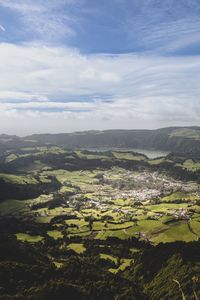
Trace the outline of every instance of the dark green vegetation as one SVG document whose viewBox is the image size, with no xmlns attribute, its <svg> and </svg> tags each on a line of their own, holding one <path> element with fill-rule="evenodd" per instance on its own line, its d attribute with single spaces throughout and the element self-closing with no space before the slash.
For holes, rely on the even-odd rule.
<svg viewBox="0 0 200 300">
<path fill-rule="evenodd" d="M 170 152 L 187 153 L 192 153 L 196 155 L 200 154 L 200 127 L 171 127 L 169 128 L 165 128 L 154 130 L 117 130 L 95 131 L 90 131 L 70 133 L 54 134 L 37 134 L 21 138 L 16 136 L 2 135 L 0 137 L 0 152 L 11 148 L 40 146 L 47 145 L 53 145 L 65 147 L 69 149 L 86 148 L 127 148 L 140 148 L 159 150 L 165 150 Z"/>
<path fill-rule="evenodd" d="M 69 150 L 51 145 L 36 145 L 30 141 L 19 141 L 18 147 L 12 147 L 12 140 L 18 138 L 12 137 L 9 142 L 6 136 L 3 141 L 10 144 L 8 149 L 2 149 L 0 168 L 0 233 L 1 237 L 0 250 L 0 300 L 11 299 L 47 299 L 73 299 L 123 300 L 130 299 L 140 300 L 181 299 L 200 299 L 200 240 L 200 160 L 197 154 L 185 153 L 180 154 L 172 153 L 165 157 L 150 159 L 144 155 L 128 151 L 113 151 L 96 152 L 81 150 Z M 173 136 L 187 133 L 174 131 Z M 194 132 L 194 139 L 198 140 Z"/>
<path fill-rule="evenodd" d="M 33 135 L 26 138 L 28 139 L 37 141 L 37 142 L 54 144 L 72 148 L 82 147 L 91 148 L 107 147 L 110 149 L 111 147 L 126 148 L 139 148 L 152 149 L 165 150 L 179 152 L 187 152 L 198 153 L 200 150 L 200 127 L 188 127 L 184 128 L 180 127 L 172 127 L 170 128 L 166 128 L 155 130 L 115 130 L 97 131 L 79 132 L 71 134 L 38 135 Z"/>
</svg>

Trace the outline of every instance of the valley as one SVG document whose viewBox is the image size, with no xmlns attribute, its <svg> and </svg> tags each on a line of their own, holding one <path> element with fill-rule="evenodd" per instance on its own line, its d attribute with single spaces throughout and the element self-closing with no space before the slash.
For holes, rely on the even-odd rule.
<svg viewBox="0 0 200 300">
<path fill-rule="evenodd" d="M 21 214 L 25 217 L 29 216 L 30 219 L 39 224 L 45 223 L 49 225 L 50 231 L 57 233 L 56 239 L 61 238 L 65 235 L 71 238 L 76 237 L 82 237 L 83 240 L 92 238 L 100 240 L 104 240 L 112 236 L 122 239 L 128 239 L 136 236 L 142 240 L 146 240 L 152 243 L 171 242 L 178 240 L 187 241 L 198 240 L 200 232 L 200 191 L 198 183 L 193 182 L 188 182 L 184 183 L 180 181 L 171 179 L 165 175 L 149 171 L 129 171 L 116 167 L 108 170 L 97 169 L 90 171 L 78 171 L 54 170 L 42 171 L 39 175 L 43 178 L 55 176 L 61 185 L 60 189 L 53 193 L 41 195 L 37 198 L 33 199 L 20 201 L 12 200 L 4 201 L 0 206 L 1 215 L 9 214 Z M 178 235 L 180 230 L 183 235 Z M 62 220 L 58 219 L 62 216 Z"/>
<path fill-rule="evenodd" d="M 50 274 L 55 280 L 55 276 L 64 276 L 68 264 L 74 262 L 75 257 L 79 261 L 81 269 L 83 263 L 87 269 L 89 265 L 88 259 L 94 261 L 92 265 L 109 276 L 111 281 L 120 278 L 127 281 L 124 285 L 124 290 L 130 286 L 130 279 L 137 286 L 137 280 L 132 278 L 140 271 L 130 273 L 133 268 L 139 268 L 138 260 L 148 253 L 159 251 L 176 252 L 177 246 L 181 243 L 181 250 L 190 247 L 198 247 L 200 234 L 200 184 L 199 180 L 200 162 L 189 155 L 179 155 L 171 153 L 162 157 L 149 158 L 144 154 L 130 151 L 114 150 L 106 151 L 70 150 L 61 147 L 45 146 L 24 147 L 3 152 L 1 160 L 0 184 L 1 188 L 0 215 L 0 226 L 3 243 L 0 250 L 1 254 L 5 251 L 4 246 L 11 243 L 21 251 L 35 251 L 46 267 L 51 268 Z M 144 280 L 143 286 L 135 288 L 139 294 L 131 299 L 157 299 L 160 289 L 156 288 L 158 293 L 154 298 L 148 288 L 149 281 Z M 164 293 L 170 293 L 176 284 L 169 280 L 169 284 L 165 289 Z M 85 285 L 77 274 L 76 282 L 81 290 Z M 185 282 L 186 286 L 191 284 L 190 271 Z M 25 294 L 20 288 L 19 296 L 22 300 Z M 171 299 L 176 299 L 179 291 L 175 291 Z M 70 276 L 69 281 L 74 285 L 74 280 Z M 13 260 L 11 253 L 7 260 Z M 106 297 L 102 290 L 103 295 L 99 299 Z M 182 278 L 178 274 L 175 279 Z M 28 287 L 25 278 L 24 284 Z M 13 286 L 10 282 L 9 289 Z"/>
</svg>

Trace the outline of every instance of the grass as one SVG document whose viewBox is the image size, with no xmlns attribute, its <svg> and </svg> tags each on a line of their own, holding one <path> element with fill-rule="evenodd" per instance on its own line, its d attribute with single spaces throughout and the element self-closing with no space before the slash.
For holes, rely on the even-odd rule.
<svg viewBox="0 0 200 300">
<path fill-rule="evenodd" d="M 80 150 L 76 150 L 75 152 L 78 157 L 82 159 L 86 159 L 90 160 L 97 159 L 103 159 L 108 160 L 106 159 L 110 159 L 112 158 L 108 156 L 102 152 L 103 153 L 97 153 L 93 152 L 95 153 L 90 152 L 89 154 L 89 152 L 85 152 Z"/>
<path fill-rule="evenodd" d="M 114 257 L 114 256 L 102 253 L 100 253 L 100 258 L 105 260 L 109 260 L 116 264 L 116 266 L 118 262 L 118 258 Z"/>
<path fill-rule="evenodd" d="M 129 236 L 128 234 L 127 234 L 125 230 L 115 230 L 117 231 L 105 230 L 107 231 L 102 231 L 98 233 L 95 237 L 95 239 L 104 240 L 105 240 L 109 237 L 116 237 L 120 239 L 124 240 L 130 237 Z"/>
<path fill-rule="evenodd" d="M 132 222 L 126 222 L 122 223 L 117 223 L 115 224 L 111 223 L 107 223 L 107 228 L 110 230 L 122 229 L 126 229 L 134 225 L 134 223 Z"/>
<path fill-rule="evenodd" d="M 49 171 L 45 171 L 44 170 L 43 175 L 52 175 L 56 176 L 57 179 L 63 186 L 69 184 L 73 184 L 73 186 L 81 186 L 81 184 L 85 184 L 98 183 L 98 180 L 94 177 L 100 172 L 96 171 L 83 171 L 85 172 L 79 171 L 72 171 L 72 172 L 60 169 L 58 170 Z"/>
<path fill-rule="evenodd" d="M 182 128 L 180 129 L 174 130 L 170 135 L 170 137 L 184 137 L 193 139 L 198 140 L 200 139 L 200 131 L 198 130 L 186 128 Z"/>
<path fill-rule="evenodd" d="M 193 231 L 200 237 L 200 222 L 195 220 L 191 220 L 190 223 Z"/>
<path fill-rule="evenodd" d="M 148 160 L 148 163 L 151 165 L 157 165 L 163 163 L 165 160 L 165 158 L 158 158 L 160 159 L 156 159 Z"/>
<path fill-rule="evenodd" d="M 21 212 L 21 213 L 24 212 L 28 211 L 28 209 L 26 205 L 25 201 L 13 200 L 8 200 L 1 203 L 0 204 L 0 213 L 4 215 L 9 214 L 15 214 Z"/>
<path fill-rule="evenodd" d="M 82 243 L 72 243 L 67 246 L 67 250 L 72 250 L 78 254 L 80 254 L 84 253 L 86 249 Z"/>
<path fill-rule="evenodd" d="M 163 224 L 168 224 L 172 222 L 175 222 L 176 220 L 173 216 L 169 216 L 165 215 L 163 216 L 158 220 L 162 221 Z"/>
<path fill-rule="evenodd" d="M 94 223 L 93 221 L 92 230 L 97 231 L 107 230 L 106 229 L 106 223 L 102 221 L 95 221 Z"/>
<path fill-rule="evenodd" d="M 87 226 L 88 225 L 88 221 L 87 223 L 84 219 L 69 219 L 71 220 L 66 220 L 65 222 L 68 226 L 72 226 L 77 225 L 75 226 L 80 227 Z"/>
<path fill-rule="evenodd" d="M 140 236 L 141 236 L 142 239 L 149 239 L 154 235 L 161 230 L 164 230 L 168 227 L 159 220 L 141 220 L 137 222 L 137 225 L 135 225 L 129 228 L 125 231 L 127 235 L 127 237 Z"/>
<path fill-rule="evenodd" d="M 26 153 L 20 154 L 18 154 L 19 159 L 20 158 L 31 157 L 40 157 L 48 154 L 52 154 L 56 155 L 65 154 L 67 153 L 67 151 L 60 147 L 52 146 L 54 147 L 49 147 L 43 146 L 45 147 L 32 147 L 34 148 L 29 147 L 21 148 L 22 151 Z"/>
<path fill-rule="evenodd" d="M 10 174 L 0 173 L 0 179 L 1 179 L 8 183 L 15 184 L 23 185 L 30 184 L 38 184 L 38 182 L 33 176 L 29 175 L 24 176 L 22 175 L 14 175 Z"/>
<path fill-rule="evenodd" d="M 51 178 L 50 180 L 47 176 L 41 175 L 39 177 L 40 182 L 45 183 L 51 183 Z"/>
<path fill-rule="evenodd" d="M 48 202 L 51 200 L 53 200 L 53 194 L 47 194 L 49 195 L 43 194 L 42 194 L 38 197 L 27 201 L 27 203 L 32 204 L 36 205 L 34 204 L 36 204 Z"/>
<path fill-rule="evenodd" d="M 63 235 L 60 231 L 56 230 L 52 230 L 54 231 L 47 231 L 47 233 L 48 235 L 56 240 L 64 237 L 63 236 Z"/>
<path fill-rule="evenodd" d="M 19 241 L 33 243 L 37 243 L 43 240 L 44 238 L 42 236 L 38 235 L 34 236 L 24 233 L 17 233 L 16 236 L 17 240 Z"/>
<path fill-rule="evenodd" d="M 75 193 L 76 189 L 72 187 L 66 186 L 62 186 L 60 190 L 61 193 L 65 193 L 70 192 L 71 193 Z"/>
<path fill-rule="evenodd" d="M 131 265 L 132 259 L 130 259 L 122 258 L 121 260 L 121 264 L 119 268 L 118 269 L 119 271 L 123 271 L 128 267 Z"/>
<path fill-rule="evenodd" d="M 108 271 L 114 274 L 116 274 L 121 271 L 123 272 L 126 268 L 130 267 L 131 263 L 132 263 L 132 259 L 121 258 L 123 259 L 120 260 L 120 264 L 118 268 L 110 268 Z"/>
<path fill-rule="evenodd" d="M 178 192 L 175 192 L 169 195 L 162 198 L 162 200 L 169 202 L 172 201 L 178 200 L 191 201 L 199 198 L 199 196 L 197 196 L 197 195 L 193 193 L 194 194 L 189 194 L 185 192 L 180 191 L 176 191 Z"/>
<path fill-rule="evenodd" d="M 49 210 L 46 202 L 53 200 L 53 194 L 43 195 L 37 198 L 24 201 L 9 200 L 0 204 L 0 212 L 3 214 L 9 213 L 28 212 L 33 214 L 36 222 L 43 223 L 49 223 L 55 216 L 72 216 L 70 220 L 60 219 L 58 222 L 62 228 L 66 228 L 67 237 L 93 238 L 101 240 L 105 240 L 109 237 L 116 237 L 123 240 L 133 237 L 139 237 L 142 239 L 148 239 L 155 243 L 174 241 L 179 238 L 186 241 L 194 240 L 198 237 L 190 231 L 186 223 L 178 221 L 174 221 L 174 212 L 179 208 L 185 208 L 195 214 L 191 222 L 192 229 L 199 235 L 200 206 L 195 205 L 195 200 L 199 198 L 198 193 L 179 191 L 166 196 L 159 200 L 164 202 L 153 204 L 154 202 L 143 201 L 141 206 L 134 206 L 134 201 L 126 190 L 131 191 L 135 188 L 142 189 L 146 184 L 144 179 L 137 187 L 137 178 L 141 175 L 137 172 L 127 171 L 121 168 L 115 167 L 107 170 L 99 169 L 93 170 L 69 171 L 60 169 L 58 170 L 39 170 L 37 174 L 42 182 L 49 182 L 48 176 L 53 175 L 58 179 L 62 186 L 58 193 L 62 193 L 73 192 L 77 195 L 69 200 L 66 195 L 66 201 L 70 200 L 67 204 L 70 208 L 59 206 Z M 29 180 L 35 180 L 34 176 L 20 176 L 0 173 L 0 176 L 11 182 L 23 182 L 24 185 Z M 56 229 L 47 231 L 48 235 L 56 240 L 63 237 L 63 235 L 59 228 L 53 227 Z M 111 184 L 125 180 L 129 184 L 121 190 L 116 186 Z M 100 183 L 98 177 L 99 173 L 111 182 Z M 29 210 L 29 206 L 42 203 L 41 209 Z M 123 155 L 134 156 L 133 153 L 114 152 L 113 153 L 122 157 Z M 92 217 L 93 221 L 90 229 L 89 225 L 89 221 L 84 217 Z M 181 199 L 183 203 L 176 204 L 172 202 Z M 77 248 L 79 244 L 75 243 L 71 248 Z M 190 186 L 190 189 L 196 191 L 196 187 Z M 79 202 L 81 205 L 80 211 L 78 211 Z M 76 215 L 79 219 L 72 219 Z M 40 152 L 48 150 L 40 149 Z M 147 170 L 143 174 L 146 176 Z M 90 202 L 90 199 L 95 200 Z"/>
<path fill-rule="evenodd" d="M 117 199 L 114 201 L 115 205 L 121 206 L 125 206 L 130 204 L 132 201 L 129 199 Z"/>
<path fill-rule="evenodd" d="M 179 241 L 183 241 L 190 242 L 196 240 L 196 236 L 190 231 L 187 223 L 182 221 L 178 222 L 172 226 L 169 227 L 169 229 L 159 234 L 153 238 L 152 239 L 153 242 L 157 244 L 163 242 L 163 243 Z"/>
<path fill-rule="evenodd" d="M 47 223 L 51 223 L 50 222 L 53 217 L 54 216 L 45 216 L 43 217 L 38 217 L 34 220 L 38 223 L 45 223 L 43 224 Z"/>
<path fill-rule="evenodd" d="M 92 216 L 96 219 L 99 219 L 100 214 L 102 217 L 102 215 L 99 210 L 93 209 L 82 209 L 81 212 L 83 216 Z"/>
<path fill-rule="evenodd" d="M 72 233 L 68 234 L 68 236 L 69 238 L 74 237 L 87 237 L 91 235 L 91 231 L 87 230 L 89 231 L 80 232 Z"/>
<path fill-rule="evenodd" d="M 108 271 L 114 274 L 116 274 L 120 271 L 124 271 L 126 268 L 130 266 L 132 261 L 134 260 L 130 259 L 124 258 L 119 259 L 119 258 L 108 254 L 100 253 L 100 258 L 105 260 L 109 260 L 115 264 L 116 266 L 116 268 L 110 268 Z"/>
<path fill-rule="evenodd" d="M 43 208 L 35 210 L 34 213 L 37 213 L 37 217 L 35 218 L 36 222 L 41 223 L 48 223 L 55 217 L 60 215 L 64 215 L 72 212 L 72 210 L 71 208 L 67 208 L 63 207 L 60 206 L 53 209 Z"/>
<path fill-rule="evenodd" d="M 134 248 L 130 248 L 130 251 L 132 254 L 140 252 L 140 249 Z"/>
<path fill-rule="evenodd" d="M 200 169 L 200 162 L 195 162 L 191 159 L 189 159 L 183 162 L 185 163 L 182 164 L 177 164 L 177 165 L 182 167 L 183 168 L 188 170 L 194 172 Z"/>
<path fill-rule="evenodd" d="M 131 160 L 135 161 L 133 160 L 138 161 L 144 160 L 146 159 L 145 156 L 137 154 L 130 152 L 120 152 L 122 151 L 118 152 L 114 151 L 112 153 L 115 158 L 123 160 Z"/>
<path fill-rule="evenodd" d="M 7 156 L 6 159 L 6 163 L 12 162 L 13 161 L 17 159 L 19 157 L 15 154 L 11 154 Z"/>
<path fill-rule="evenodd" d="M 188 204 L 186 203 L 174 204 L 176 203 L 160 203 L 162 204 L 154 205 L 146 205 L 145 208 L 153 212 L 158 212 L 165 213 L 176 210 L 176 209 L 181 208 L 187 208 L 188 206 Z"/>
<path fill-rule="evenodd" d="M 55 261 L 56 260 L 52 261 L 52 262 L 57 269 L 59 269 L 63 267 L 64 263 L 63 262 Z"/>
</svg>

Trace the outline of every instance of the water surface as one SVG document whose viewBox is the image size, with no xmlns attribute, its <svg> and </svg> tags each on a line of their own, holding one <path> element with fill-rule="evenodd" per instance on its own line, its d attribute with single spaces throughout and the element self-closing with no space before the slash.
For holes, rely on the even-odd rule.
<svg viewBox="0 0 200 300">
<path fill-rule="evenodd" d="M 169 151 L 153 150 L 146 149 L 132 148 L 118 148 L 114 147 L 110 148 L 105 147 L 101 148 L 102 147 L 98 148 L 84 148 L 84 150 L 87 150 L 96 152 L 115 151 L 121 151 L 121 152 L 125 151 L 130 152 L 130 151 L 140 153 L 145 155 L 149 158 L 152 159 L 160 157 L 164 157 L 168 155 L 170 153 Z"/>
</svg>

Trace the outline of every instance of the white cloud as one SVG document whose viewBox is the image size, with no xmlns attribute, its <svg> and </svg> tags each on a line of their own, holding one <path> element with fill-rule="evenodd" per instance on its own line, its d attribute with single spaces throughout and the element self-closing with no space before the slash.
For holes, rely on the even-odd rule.
<svg viewBox="0 0 200 300">
<path fill-rule="evenodd" d="M 6 101 L 4 102 L 14 101 L 18 103 L 18 102 L 25 101 L 31 101 L 44 102 L 48 101 L 48 98 L 46 96 L 42 96 L 34 94 L 22 92 L 14 91 L 8 91 L 0 90 L 0 101 Z"/>
<path fill-rule="evenodd" d="M 124 128 L 149 128 L 172 125 L 199 124 L 200 106 L 199 98 L 200 90 L 200 57 L 177 57 L 141 56 L 133 54 L 121 55 L 82 55 L 77 50 L 58 47 L 48 47 L 37 44 L 15 45 L 3 43 L 0 46 L 0 111 L 1 115 L 0 122 L 1 132 L 5 131 L 10 133 L 27 134 L 31 132 L 62 132 L 87 129 Z"/>
<path fill-rule="evenodd" d="M 118 82 L 120 81 L 120 77 L 115 73 L 114 72 L 110 72 L 98 71 L 97 69 L 91 68 L 87 68 L 82 71 L 81 71 L 80 75 L 80 79 L 84 79 L 93 81 L 97 81 L 97 80 L 105 82 Z"/>
<path fill-rule="evenodd" d="M 102 102 L 85 105 L 77 104 L 75 108 L 73 103 L 69 104 L 68 106 L 71 110 L 63 110 L 59 112 L 51 112 L 35 110 L 30 110 L 31 107 L 25 106 L 25 110 L 19 110 L 13 107 L 5 108 L 5 113 L 0 106 L 1 113 L 0 126 L 2 132 L 13 133 L 23 135 L 38 132 L 67 132 L 92 129 L 106 129 L 111 128 L 115 129 L 124 128 L 154 128 L 166 126 L 183 125 L 195 125 L 199 120 L 200 105 L 198 107 L 198 111 L 193 111 L 189 105 L 187 108 L 180 103 L 174 105 L 175 99 L 169 99 L 167 98 L 160 102 L 160 98 L 156 99 L 150 99 L 150 98 L 143 101 L 133 102 L 137 99 L 125 99 L 117 100 L 112 103 L 104 103 Z M 85 107 L 89 108 L 89 111 L 84 111 L 79 112 L 78 108 L 82 109 Z M 58 104 L 57 107 L 63 107 L 66 109 L 66 105 Z M 51 106 L 56 107 L 56 103 Z"/>
<path fill-rule="evenodd" d="M 0 30 L 4 32 L 6 31 L 5 27 L 4 26 L 0 24 Z"/>
</svg>

